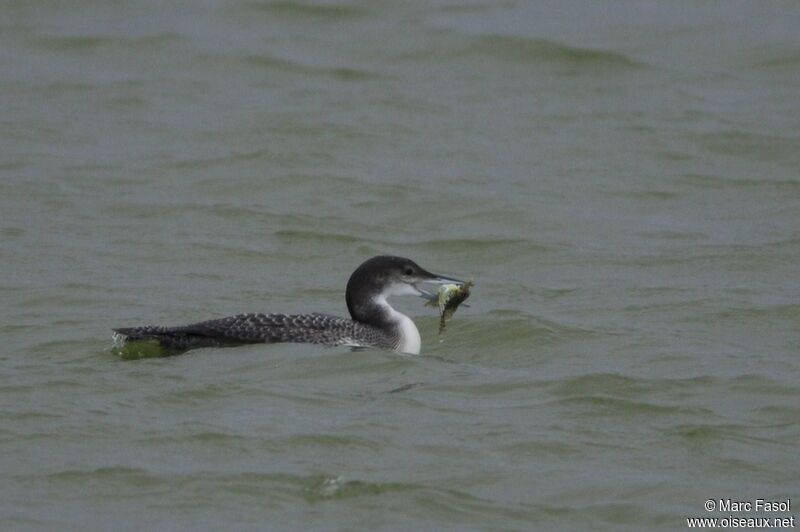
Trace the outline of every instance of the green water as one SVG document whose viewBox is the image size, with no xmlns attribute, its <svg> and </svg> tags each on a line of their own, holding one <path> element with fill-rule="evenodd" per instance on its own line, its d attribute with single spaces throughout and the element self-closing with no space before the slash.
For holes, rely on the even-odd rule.
<svg viewBox="0 0 800 532">
<path fill-rule="evenodd" d="M 800 135 L 800 6 L 795 2 L 267 2 L 237 0 L 187 3 L 12 0 L 0 6 L 0 524 L 2 530 L 270 530 L 274 529 L 487 530 L 686 529 L 686 516 L 728 516 L 702 509 L 706 499 L 800 499 Z M 363 259 L 382 252 L 408 256 L 432 271 L 477 281 L 470 299 L 439 337 L 436 312 L 415 299 L 397 298 L 396 307 L 414 318 L 423 338 L 421 357 L 284 344 L 199 351 L 176 357 L 122 360 L 111 352 L 111 327 L 148 323 L 178 324 L 243 312 L 321 312 L 346 315 L 343 292 L 349 274 Z"/>
</svg>

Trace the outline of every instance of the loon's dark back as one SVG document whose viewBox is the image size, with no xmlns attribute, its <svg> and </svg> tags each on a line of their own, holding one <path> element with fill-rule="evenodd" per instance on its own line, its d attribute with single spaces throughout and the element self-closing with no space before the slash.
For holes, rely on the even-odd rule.
<svg viewBox="0 0 800 532">
<path fill-rule="evenodd" d="M 253 313 L 239 315 L 174 327 L 150 326 L 113 329 L 116 333 L 125 336 L 128 341 L 155 341 L 163 348 L 180 352 L 192 349 L 207 347 L 227 347 L 247 344 L 289 342 L 331 345 L 370 345 L 388 348 L 392 348 L 395 340 L 387 337 L 383 332 L 373 327 L 347 319 L 318 313 L 294 315 Z"/>
</svg>

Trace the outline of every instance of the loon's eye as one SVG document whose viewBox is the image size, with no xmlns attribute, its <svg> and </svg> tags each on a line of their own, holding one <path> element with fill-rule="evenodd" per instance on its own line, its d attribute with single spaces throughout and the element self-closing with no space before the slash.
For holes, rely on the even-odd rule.
<svg viewBox="0 0 800 532">
<path fill-rule="evenodd" d="M 414 271 L 412 267 L 410 266 L 406 266 L 404 269 L 404 274 L 407 275 L 413 275 Z"/>
</svg>

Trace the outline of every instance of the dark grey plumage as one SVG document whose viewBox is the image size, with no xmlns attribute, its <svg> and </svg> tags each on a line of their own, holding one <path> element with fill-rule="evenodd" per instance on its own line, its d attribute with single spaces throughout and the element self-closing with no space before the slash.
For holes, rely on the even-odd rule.
<svg viewBox="0 0 800 532">
<path fill-rule="evenodd" d="M 113 329 L 130 340 L 156 340 L 163 348 L 181 351 L 205 347 L 225 347 L 256 343 L 276 343 L 281 342 L 312 343 L 331 346 L 375 347 L 393 349 L 397 346 L 398 338 L 374 326 L 339 317 L 317 313 L 296 315 L 251 313 L 243 314 L 176 327 L 148 326 Z"/>
</svg>

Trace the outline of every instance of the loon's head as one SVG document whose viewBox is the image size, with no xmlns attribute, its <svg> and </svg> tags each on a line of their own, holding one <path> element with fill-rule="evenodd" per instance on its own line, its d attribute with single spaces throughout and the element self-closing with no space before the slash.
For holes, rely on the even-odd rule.
<svg viewBox="0 0 800 532">
<path fill-rule="evenodd" d="M 376 299 L 384 300 L 390 296 L 409 295 L 424 296 L 430 294 L 418 286 L 427 283 L 436 284 L 464 284 L 464 281 L 435 274 L 424 269 L 411 260 L 406 258 L 394 256 L 376 256 L 362 263 L 352 274 L 347 285 L 346 296 L 348 308 L 353 318 L 357 319 L 357 308 L 359 304 Z"/>
<path fill-rule="evenodd" d="M 409 335 L 416 335 L 416 352 L 419 352 L 419 335 L 410 319 L 396 311 L 387 302 L 388 297 L 398 295 L 410 295 L 425 296 L 431 294 L 417 286 L 424 283 L 439 284 L 464 284 L 464 281 L 435 274 L 424 269 L 410 259 L 393 256 L 376 256 L 362 263 L 352 274 L 347 284 L 346 295 L 347 306 L 351 316 L 354 320 L 382 327 L 401 325 L 407 329 L 413 328 Z M 405 352 L 414 352 L 411 348 Z"/>
</svg>

